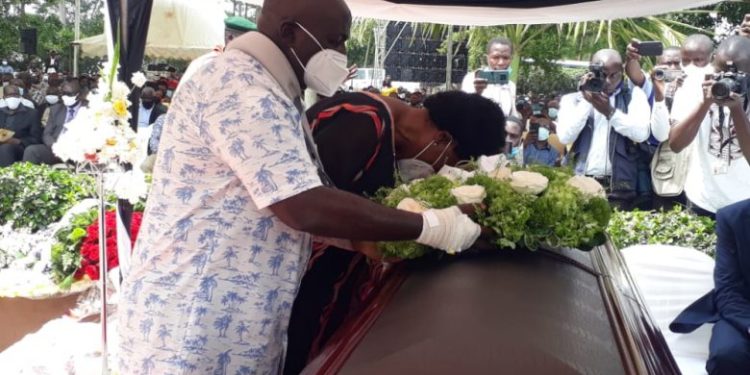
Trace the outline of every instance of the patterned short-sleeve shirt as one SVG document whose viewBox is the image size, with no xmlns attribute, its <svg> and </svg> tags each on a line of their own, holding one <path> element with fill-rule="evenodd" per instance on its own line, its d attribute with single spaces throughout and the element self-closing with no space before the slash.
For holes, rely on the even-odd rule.
<svg viewBox="0 0 750 375">
<path fill-rule="evenodd" d="M 121 357 L 119 363 L 122 374 L 272 374 L 278 371 L 283 355 L 290 310 L 309 256 L 310 236 L 287 227 L 268 209 L 269 205 L 322 185 L 306 147 L 306 136 L 299 111 L 267 69 L 249 55 L 234 50 L 217 57 L 185 83 L 173 103 L 164 126 L 153 176 L 153 186 L 133 256 L 132 270 L 123 284 L 122 318 L 119 325 Z"/>
</svg>

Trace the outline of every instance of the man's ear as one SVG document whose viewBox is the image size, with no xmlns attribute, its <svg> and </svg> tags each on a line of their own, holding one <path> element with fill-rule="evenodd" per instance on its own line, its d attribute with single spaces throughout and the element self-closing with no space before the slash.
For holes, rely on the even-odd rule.
<svg viewBox="0 0 750 375">
<path fill-rule="evenodd" d="M 436 144 L 441 145 L 447 145 L 447 144 L 452 142 L 453 138 L 451 134 L 446 131 L 440 131 L 436 132 L 433 139 Z"/>
<path fill-rule="evenodd" d="M 279 28 L 279 35 L 282 41 L 289 45 L 293 44 L 296 39 L 296 33 L 297 25 L 290 20 L 286 20 L 281 22 Z"/>
</svg>

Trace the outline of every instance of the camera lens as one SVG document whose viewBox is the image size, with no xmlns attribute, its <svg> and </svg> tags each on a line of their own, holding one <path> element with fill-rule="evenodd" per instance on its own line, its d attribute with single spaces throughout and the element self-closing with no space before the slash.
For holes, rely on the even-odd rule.
<svg viewBox="0 0 750 375">
<path fill-rule="evenodd" d="M 654 73 L 654 79 L 658 81 L 662 81 L 665 80 L 666 76 L 666 72 L 662 69 L 656 69 Z"/>
<path fill-rule="evenodd" d="M 716 99 L 723 100 L 729 98 L 731 91 L 731 85 L 730 87 L 731 82 L 728 84 L 725 79 L 718 81 L 711 87 L 711 92 L 712 96 Z"/>
</svg>

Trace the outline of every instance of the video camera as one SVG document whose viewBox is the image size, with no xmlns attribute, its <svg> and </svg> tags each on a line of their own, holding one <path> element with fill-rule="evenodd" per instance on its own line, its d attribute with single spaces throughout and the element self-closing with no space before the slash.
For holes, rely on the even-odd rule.
<svg viewBox="0 0 750 375">
<path fill-rule="evenodd" d="M 591 64 L 589 67 L 589 71 L 593 76 L 586 81 L 581 87 L 580 89 L 584 91 L 595 93 L 599 93 L 603 92 L 605 85 L 606 79 L 606 75 L 603 70 L 603 64 Z"/>
<path fill-rule="evenodd" d="M 673 82 L 680 78 L 684 74 L 681 70 L 665 69 L 656 69 L 654 72 L 654 79 L 658 81 L 663 81 L 668 83 Z"/>
<path fill-rule="evenodd" d="M 711 93 L 714 98 L 720 100 L 725 100 L 730 97 L 731 93 L 735 93 L 741 96 L 745 96 L 747 94 L 750 84 L 750 80 L 747 74 L 743 72 L 738 72 L 736 67 L 730 64 L 729 71 L 725 72 L 721 72 L 713 75 L 713 79 L 715 82 L 711 88 Z"/>
</svg>

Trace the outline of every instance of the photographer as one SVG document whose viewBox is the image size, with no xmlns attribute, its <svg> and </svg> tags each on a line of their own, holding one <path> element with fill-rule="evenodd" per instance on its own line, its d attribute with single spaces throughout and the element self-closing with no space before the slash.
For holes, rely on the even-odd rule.
<svg viewBox="0 0 750 375">
<path fill-rule="evenodd" d="M 674 92 L 683 84 L 685 78 L 682 71 L 682 65 L 681 51 L 679 47 L 669 47 L 664 49 L 662 55 L 658 56 L 656 61 L 657 65 L 654 70 L 662 72 L 663 77 L 655 77 L 660 78 L 668 83 L 665 93 L 668 107 L 671 107 Z M 654 105 L 654 79 L 645 73 L 641 66 L 640 61 L 642 57 L 639 53 L 639 40 L 634 40 L 628 45 L 626 54 L 627 58 L 625 69 L 627 75 L 631 82 L 642 89 L 648 98 L 650 104 Z"/>
<path fill-rule="evenodd" d="M 677 92 L 672 113 L 676 124 L 670 131 L 669 136 L 670 145 L 675 152 L 680 152 L 692 144 L 691 160 L 685 189 L 689 207 L 698 214 L 713 217 L 717 210 L 730 204 L 750 197 L 750 166 L 743 158 L 743 152 L 746 157 L 750 156 L 750 131 L 748 131 L 748 104 L 747 95 L 740 95 L 734 92 L 727 96 L 723 89 L 736 84 L 745 92 L 747 88 L 747 78 L 742 77 L 743 73 L 750 72 L 750 39 L 738 36 L 734 36 L 726 39 L 717 50 L 714 65 L 721 74 L 712 76 L 688 78 L 683 88 Z M 714 79 L 721 79 L 719 83 Z"/>
<path fill-rule="evenodd" d="M 477 93 L 481 91 L 481 95 L 494 101 L 499 104 L 506 116 L 514 114 L 514 105 L 516 101 L 516 87 L 515 83 L 509 80 L 503 84 L 482 83 L 482 78 L 477 76 L 479 71 L 506 71 L 508 75 L 511 73 L 510 67 L 513 56 L 513 47 L 512 43 L 508 38 L 500 37 L 489 41 L 486 52 L 486 66 L 476 71 L 468 72 L 464 78 L 462 84 L 462 91 L 469 93 Z M 475 86 L 479 82 L 479 87 Z"/>
<path fill-rule="evenodd" d="M 549 143 L 550 139 L 552 122 L 545 115 L 533 116 L 530 121 L 530 127 L 524 147 L 524 165 L 538 165 L 555 166 L 559 164 L 560 152 Z"/>
<path fill-rule="evenodd" d="M 608 189 L 610 202 L 624 209 L 630 209 L 633 205 L 636 195 L 638 153 L 634 143 L 644 142 L 649 137 L 650 112 L 646 96 L 640 88 L 629 86 L 623 79 L 623 64 L 621 55 L 617 51 L 607 49 L 598 51 L 592 58 L 590 72 L 582 77 L 578 92 L 566 95 L 561 99 L 557 132 L 561 142 L 565 144 L 573 144 L 571 152 L 566 158 L 566 163 L 573 163 L 577 174 L 590 176 L 598 180 Z"/>
</svg>

